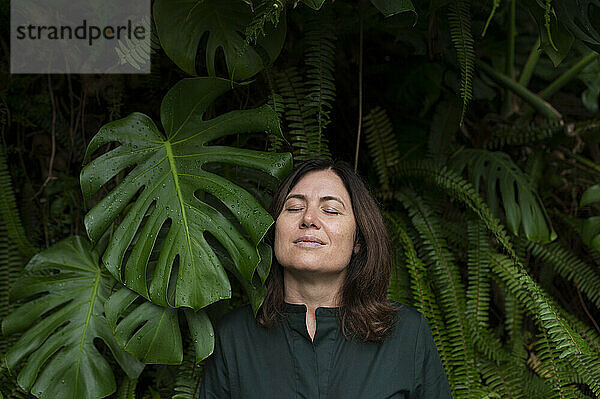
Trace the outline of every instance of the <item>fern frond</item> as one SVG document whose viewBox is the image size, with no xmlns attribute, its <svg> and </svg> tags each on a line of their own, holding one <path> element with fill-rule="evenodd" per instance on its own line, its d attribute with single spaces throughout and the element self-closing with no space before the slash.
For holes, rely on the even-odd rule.
<svg viewBox="0 0 600 399">
<path fill-rule="evenodd" d="M 568 367 L 557 355 L 556 351 L 553 346 L 546 331 L 543 330 L 538 336 L 538 340 L 534 344 L 535 349 L 528 361 L 529 366 L 534 372 L 547 381 L 550 382 L 555 394 L 547 397 L 564 398 L 574 398 L 574 391 L 573 387 L 569 387 L 565 384 L 564 377 L 569 372 Z"/>
<path fill-rule="evenodd" d="M 449 343 L 447 337 L 445 324 L 441 315 L 436 299 L 429 282 L 426 267 L 418 256 L 412 239 L 405 228 L 400 215 L 393 215 L 386 212 L 385 216 L 390 222 L 393 238 L 398 240 L 404 252 L 406 263 L 406 267 L 410 276 L 413 300 L 413 304 L 427 319 L 439 354 L 442 362 L 445 367 L 450 367 L 450 362 L 448 358 L 450 351 Z M 448 374 L 448 379 L 453 385 L 454 379 L 452 374 Z"/>
<path fill-rule="evenodd" d="M 324 148 L 328 150 L 326 143 L 326 138 L 322 137 L 324 142 L 321 142 L 316 132 L 316 123 L 314 117 L 309 114 L 305 105 L 306 90 L 301 77 L 295 68 L 289 68 L 283 71 L 273 73 L 273 81 L 277 91 L 283 99 L 284 117 L 293 150 L 294 160 L 305 160 L 313 158 L 327 156 L 320 152 Z M 324 143 L 325 147 L 321 146 Z"/>
<path fill-rule="evenodd" d="M 363 124 L 370 156 L 373 157 L 374 167 L 378 176 L 381 189 L 385 197 L 389 197 L 391 194 L 390 184 L 392 175 L 390 168 L 397 164 L 400 159 L 400 152 L 395 138 L 393 132 L 393 128 L 386 111 L 380 107 L 374 107 L 363 119 Z"/>
<path fill-rule="evenodd" d="M 411 280 L 407 265 L 408 262 L 414 262 L 413 258 L 408 258 L 409 254 L 404 250 L 404 246 L 398 245 L 403 239 L 402 234 L 407 234 L 403 227 L 404 223 L 401 220 L 403 215 L 395 214 L 385 214 L 385 218 L 389 220 L 390 228 L 390 239 L 393 244 L 393 261 L 392 268 L 388 290 L 388 298 L 394 301 L 407 304 L 413 304 L 411 292 Z"/>
<path fill-rule="evenodd" d="M 14 304 L 9 301 L 9 290 L 14 282 L 21 274 L 24 267 L 24 263 L 21 255 L 16 247 L 10 239 L 4 222 L 0 216 L 0 319 L 2 319 L 12 312 Z M 0 353 L 6 353 L 7 349 L 18 339 L 17 335 L 11 336 L 2 336 L 0 339 Z"/>
<path fill-rule="evenodd" d="M 38 252 L 29 241 L 23 227 L 17 210 L 16 201 L 4 151 L 3 147 L 0 144 L 0 215 L 4 221 L 10 237 L 12 241 L 23 255 L 29 258 Z"/>
<path fill-rule="evenodd" d="M 461 86 L 460 90 L 463 103 L 463 108 L 460 120 L 460 125 L 462 125 L 468 102 L 472 99 L 473 83 L 473 79 L 475 63 L 475 57 L 474 42 L 471 31 L 470 0 L 453 0 L 449 2 L 448 17 L 451 38 L 457 54 L 457 58 L 461 71 Z"/>
<path fill-rule="evenodd" d="M 120 385 L 115 399 L 136 399 L 135 393 L 138 380 L 137 378 L 130 378 L 127 376 L 125 376 L 122 381 Z"/>
<path fill-rule="evenodd" d="M 475 357 L 474 348 L 465 311 L 465 294 L 458 269 L 455 263 L 454 256 L 449 250 L 441 232 L 442 228 L 442 223 L 425 202 L 424 198 L 419 197 L 415 192 L 407 188 L 403 188 L 397 193 L 397 197 L 407 210 L 414 226 L 420 235 L 424 244 L 423 251 L 424 261 L 431 266 L 439 296 L 439 302 L 444 315 L 448 338 L 451 350 L 448 356 L 450 371 L 453 375 L 455 391 L 467 397 L 480 397 L 483 389 L 480 385 L 480 378 L 475 367 Z"/>
<path fill-rule="evenodd" d="M 325 130 L 331 119 L 330 114 L 336 94 L 334 74 L 335 60 L 335 45 L 336 37 L 334 27 L 323 13 L 312 13 L 306 25 L 306 32 L 305 37 L 306 47 L 304 52 L 306 71 L 305 87 L 307 91 L 304 104 L 305 116 L 314 120 L 314 127 L 306 132 L 307 140 L 318 157 L 331 157 L 326 137 Z"/>
<path fill-rule="evenodd" d="M 268 98 L 267 102 L 278 115 L 279 120 L 282 120 L 284 116 L 284 100 L 282 96 L 276 93 L 272 93 Z M 281 151 L 284 146 L 285 140 L 278 132 L 269 132 L 268 137 L 269 147 L 269 151 L 273 152 L 277 152 Z"/>
<path fill-rule="evenodd" d="M 559 357 L 566 359 L 573 368 L 577 370 L 597 396 L 600 392 L 600 361 L 596 353 L 590 346 L 574 329 L 569 326 L 567 321 L 560 316 L 560 311 L 550 298 L 540 289 L 538 285 L 521 267 L 517 267 L 516 262 L 498 254 L 492 254 L 491 261 L 491 268 L 500 278 L 510 292 L 517 297 L 520 303 L 529 314 L 548 334 L 553 345 L 559 353 Z"/>
<path fill-rule="evenodd" d="M 524 125 L 512 124 L 501 124 L 492 128 L 492 133 L 490 139 L 486 143 L 484 147 L 489 150 L 497 150 L 508 145 L 521 145 L 532 144 L 550 138 L 555 134 L 563 131 L 565 126 L 558 121 L 551 119 L 545 119 L 540 122 L 532 122 Z"/>
<path fill-rule="evenodd" d="M 141 21 L 141 25 L 147 27 L 150 33 L 150 37 L 148 41 L 144 40 L 139 40 L 134 43 L 126 35 L 125 40 L 118 40 L 117 46 L 115 46 L 115 51 L 119 58 L 120 64 L 128 64 L 137 70 L 141 70 L 143 66 L 150 63 L 151 53 L 156 51 L 161 47 L 153 21 L 149 20 L 148 17 L 144 16 Z M 149 66 L 144 69 L 149 70 Z"/>
<path fill-rule="evenodd" d="M 478 216 L 512 258 L 517 260 L 517 256 L 512 247 L 504 228 L 499 221 L 493 214 L 472 185 L 456 172 L 443 166 L 427 161 L 406 161 L 401 163 L 395 168 L 397 177 L 420 177 L 444 191 L 454 199 L 464 204 Z"/>
<path fill-rule="evenodd" d="M 522 240 L 523 244 L 527 246 L 532 255 L 545 264 L 552 267 L 560 276 L 567 280 L 572 282 L 595 304 L 597 308 L 600 308 L 600 277 L 592 267 L 564 248 L 559 243 L 543 244 L 535 243 L 530 241 Z"/>
<path fill-rule="evenodd" d="M 468 287 L 466 296 L 467 304 L 467 312 L 473 315 L 479 326 L 484 326 L 488 324 L 487 315 L 489 310 L 490 294 L 490 263 L 489 259 L 491 251 L 485 227 L 481 221 L 475 221 L 469 220 L 467 226 L 468 233 L 467 236 L 469 244 L 468 255 Z"/>
<path fill-rule="evenodd" d="M 203 368 L 202 364 L 195 364 L 195 355 L 193 345 L 189 345 L 184 354 L 184 359 L 182 363 L 178 368 L 174 391 L 172 399 L 195 399 L 199 397 L 203 373 Z"/>
<path fill-rule="evenodd" d="M 504 361 L 499 364 L 493 361 L 484 361 L 479 366 L 482 378 L 488 388 L 500 395 L 502 398 L 525 399 L 530 399 L 523 391 L 523 382 L 522 378 L 526 371 L 524 367 L 513 361 Z"/>
</svg>

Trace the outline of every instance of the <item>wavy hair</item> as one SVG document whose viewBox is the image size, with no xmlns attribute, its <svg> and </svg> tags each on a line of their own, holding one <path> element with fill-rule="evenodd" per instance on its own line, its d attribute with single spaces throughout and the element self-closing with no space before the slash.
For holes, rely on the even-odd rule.
<svg viewBox="0 0 600 399">
<path fill-rule="evenodd" d="M 358 253 L 353 253 L 347 268 L 345 279 L 338 294 L 341 307 L 338 313 L 343 334 L 347 339 L 350 334 L 364 341 L 381 341 L 392 332 L 396 307 L 387 297 L 391 268 L 391 250 L 388 234 L 378 205 L 362 180 L 347 163 L 341 161 L 335 162 L 328 159 L 312 159 L 298 165 L 287 178 L 282 181 L 273 197 L 270 212 L 275 220 L 282 211 L 287 195 L 305 174 L 315 171 L 330 170 L 339 176 L 350 196 L 356 224 L 355 244 L 360 244 Z M 284 279 L 281 265 L 274 259 L 266 284 L 266 294 L 263 304 L 258 313 L 257 320 L 263 327 L 271 328 L 284 317 Z M 273 243 L 274 227 L 269 231 L 269 237 Z"/>
</svg>

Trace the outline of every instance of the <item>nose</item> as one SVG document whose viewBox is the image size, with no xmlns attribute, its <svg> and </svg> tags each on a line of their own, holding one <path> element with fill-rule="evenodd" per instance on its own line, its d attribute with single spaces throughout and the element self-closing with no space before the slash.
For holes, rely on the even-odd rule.
<svg viewBox="0 0 600 399">
<path fill-rule="evenodd" d="M 321 228 L 320 227 L 320 223 L 318 219 L 318 214 L 317 216 L 318 209 L 315 209 L 311 207 L 307 207 L 305 211 L 302 216 L 300 228 L 306 228 L 313 227 L 317 229 Z"/>
</svg>

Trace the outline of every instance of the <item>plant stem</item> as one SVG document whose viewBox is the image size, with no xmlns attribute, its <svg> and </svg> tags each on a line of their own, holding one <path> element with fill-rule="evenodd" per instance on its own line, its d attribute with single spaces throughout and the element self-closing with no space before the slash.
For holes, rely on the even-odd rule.
<svg viewBox="0 0 600 399">
<path fill-rule="evenodd" d="M 541 44 L 539 36 L 531 50 L 521 73 L 519 80 L 519 84 L 525 87 L 527 87 L 529 83 L 536 65 L 542 52 L 540 45 Z"/>
<path fill-rule="evenodd" d="M 598 55 L 597 53 L 593 51 L 585 56 L 568 70 L 543 90 L 537 94 L 543 99 L 548 99 L 579 74 L 579 72 L 593 61 L 595 60 Z"/>
<path fill-rule="evenodd" d="M 562 119 L 562 115 L 554 108 L 549 103 L 545 101 L 537 95 L 507 76 L 496 70 L 492 67 L 480 60 L 477 65 L 491 78 L 498 84 L 504 88 L 510 90 L 546 118 L 553 120 L 558 120 Z"/>
<path fill-rule="evenodd" d="M 510 0 L 509 8 L 509 27 L 507 37 L 507 50 L 505 68 L 505 72 L 508 77 L 514 80 L 515 78 L 514 66 L 515 60 L 515 49 L 516 27 L 516 0 Z M 511 113 L 513 109 L 513 96 L 511 91 L 507 90 L 505 93 L 504 100 L 503 112 L 506 116 Z"/>
<path fill-rule="evenodd" d="M 363 69 L 363 20 L 361 15 L 359 18 L 359 59 L 359 66 L 358 89 L 358 129 L 356 143 L 356 147 L 354 167 L 355 173 L 357 170 L 359 151 L 362 124 L 362 111 L 363 89 L 362 87 Z"/>
</svg>

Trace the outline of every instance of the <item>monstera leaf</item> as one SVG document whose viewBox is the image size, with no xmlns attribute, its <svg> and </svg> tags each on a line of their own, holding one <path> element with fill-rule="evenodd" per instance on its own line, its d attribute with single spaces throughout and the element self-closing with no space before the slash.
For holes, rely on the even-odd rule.
<svg viewBox="0 0 600 399">
<path fill-rule="evenodd" d="M 276 27 L 269 23 L 265 25 L 265 35 L 257 40 L 255 45 L 248 45 L 244 34 L 246 27 L 251 23 L 253 16 L 251 5 L 241 0 L 156 0 L 152 8 L 159 38 L 162 46 L 168 56 L 182 69 L 189 74 L 197 75 L 195 62 L 200 43 L 204 35 L 208 35 L 205 53 L 206 67 L 210 76 L 215 76 L 216 55 L 222 48 L 230 78 L 238 81 L 250 78 L 276 59 L 282 49 L 286 34 L 285 16 L 281 17 Z"/>
<path fill-rule="evenodd" d="M 600 216 L 593 216 L 583 221 L 583 227 L 582 238 L 585 244 L 599 251 L 600 251 Z M 600 184 L 597 184 L 587 189 L 582 196 L 580 203 L 582 207 L 596 202 L 600 202 Z"/>
<path fill-rule="evenodd" d="M 117 343 L 104 316 L 104 302 L 114 281 L 109 274 L 103 274 L 99 266 L 99 254 L 94 251 L 89 241 L 81 237 L 70 237 L 33 257 L 25 268 L 26 272 L 11 288 L 11 300 L 31 298 L 2 321 L 2 329 L 4 334 L 26 331 L 6 354 L 6 365 L 10 368 L 23 365 L 18 377 L 19 386 L 40 398 L 63 399 L 103 398 L 116 391 L 115 379 L 110 365 L 94 345 L 94 340 L 100 338 L 112 352 L 118 363 L 131 378 L 137 378 L 144 366 L 132 356 L 121 349 Z"/>
<path fill-rule="evenodd" d="M 524 0 L 523 3 L 530 13 L 538 25 L 540 40 L 540 46 L 549 57 L 553 63 L 555 67 L 563 61 L 570 51 L 574 40 L 573 34 L 563 24 L 563 18 L 554 18 L 554 13 L 550 13 L 551 19 L 548 27 L 546 26 L 545 13 L 545 6 L 543 1 L 537 0 Z M 557 2 L 553 0 L 552 5 L 556 8 Z"/>
<path fill-rule="evenodd" d="M 212 353 L 214 346 L 214 335 L 211 323 L 206 314 L 202 311 L 194 312 L 188 309 L 180 310 L 159 306 L 147 301 L 131 290 L 124 287 L 112 295 L 105 303 L 105 314 L 117 341 L 122 348 L 131 353 L 146 364 L 180 364 L 183 359 L 182 339 L 178 321 L 178 312 L 184 314 L 187 319 L 196 355 L 196 361 L 200 362 Z"/>
<path fill-rule="evenodd" d="M 470 179 L 478 191 L 482 180 L 486 185 L 486 200 L 492 211 L 497 215 L 499 208 L 499 198 L 501 198 L 506 218 L 506 222 L 510 230 L 517 236 L 521 225 L 527 238 L 532 241 L 545 242 L 553 241 L 556 236 L 544 206 L 535 189 L 529 182 L 527 176 L 517 167 L 506 153 L 469 149 L 459 153 L 451 164 L 461 173 L 466 168 Z"/>
<path fill-rule="evenodd" d="M 553 0 L 552 5 L 556 13 L 557 19 L 561 21 L 569 30 L 573 35 L 587 44 L 592 49 L 597 52 L 600 52 L 600 0 Z"/>
<path fill-rule="evenodd" d="M 410 11 L 416 14 L 416 12 L 412 3 L 411 0 L 371 0 L 371 3 L 386 17 L 392 16 L 403 12 Z"/>
<path fill-rule="evenodd" d="M 211 102 L 229 89 L 232 82 L 216 78 L 196 78 L 179 81 L 166 95 L 161 104 L 160 115 L 165 132 L 161 133 L 150 117 L 136 113 L 103 126 L 88 146 L 86 158 L 108 143 L 119 142 L 119 146 L 94 159 L 82 169 L 80 180 L 84 198 L 88 199 L 122 170 L 125 176 L 114 189 L 98 201 L 85 217 L 85 225 L 90 239 L 95 240 L 112 227 L 117 218 L 122 217 L 103 256 L 103 261 L 108 270 L 128 287 L 158 305 L 199 309 L 220 299 L 230 297 L 231 287 L 221 263 L 203 235 L 210 234 L 226 249 L 241 277 L 251 282 L 260 258 L 257 245 L 273 222 L 271 217 L 249 193 L 222 177 L 202 169 L 206 163 L 217 162 L 243 166 L 260 170 L 278 178 L 285 176 L 291 168 L 291 155 L 271 153 L 220 146 L 208 146 L 207 143 L 227 135 L 251 132 L 280 132 L 277 114 L 268 105 L 253 110 L 233 111 L 206 121 L 203 116 Z M 212 195 L 226 206 L 235 222 L 202 200 L 205 194 Z M 148 261 L 154 246 L 161 246 L 156 268 L 148 268 Z M 157 235 L 163 226 L 168 229 L 166 239 L 156 241 Z"/>
</svg>

